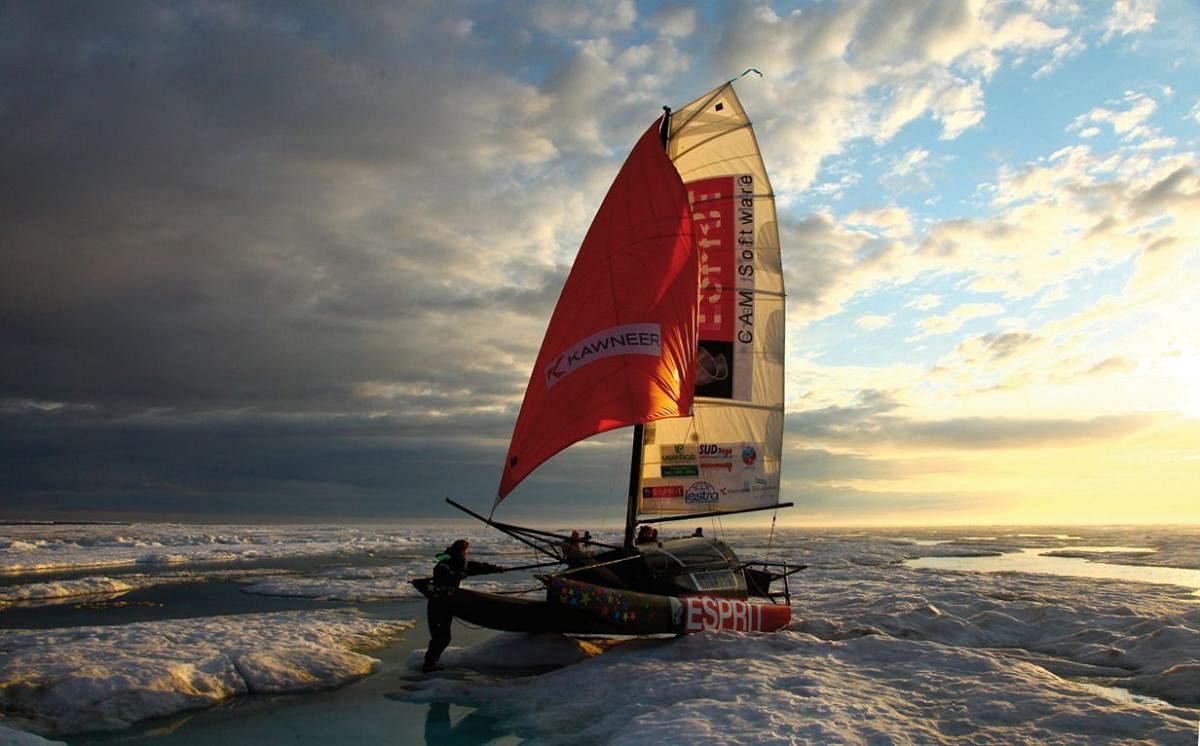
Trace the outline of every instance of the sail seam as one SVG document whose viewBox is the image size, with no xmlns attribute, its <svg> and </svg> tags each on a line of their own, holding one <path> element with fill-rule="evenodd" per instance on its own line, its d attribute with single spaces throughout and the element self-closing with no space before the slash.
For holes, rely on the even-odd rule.
<svg viewBox="0 0 1200 746">
<path fill-rule="evenodd" d="M 692 145 L 676 154 L 674 160 L 681 158 L 696 149 L 730 134 L 752 127 L 751 122 L 747 121 L 737 126 L 715 134 L 708 138 Z M 723 161 L 717 160 L 709 163 L 718 163 Z"/>
</svg>

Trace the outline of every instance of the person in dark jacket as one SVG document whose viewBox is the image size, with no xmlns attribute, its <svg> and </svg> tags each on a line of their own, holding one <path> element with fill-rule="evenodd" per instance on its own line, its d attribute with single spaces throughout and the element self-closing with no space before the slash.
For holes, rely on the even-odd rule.
<svg viewBox="0 0 1200 746">
<path fill-rule="evenodd" d="M 454 541 L 443 553 L 436 556 L 438 561 L 434 568 L 427 609 L 427 617 L 431 638 L 424 658 L 423 671 L 428 673 L 440 669 L 437 663 L 440 656 L 451 641 L 451 629 L 453 618 L 452 595 L 465 577 L 503 571 L 504 568 L 484 562 L 467 561 L 469 543 L 465 538 Z"/>
</svg>

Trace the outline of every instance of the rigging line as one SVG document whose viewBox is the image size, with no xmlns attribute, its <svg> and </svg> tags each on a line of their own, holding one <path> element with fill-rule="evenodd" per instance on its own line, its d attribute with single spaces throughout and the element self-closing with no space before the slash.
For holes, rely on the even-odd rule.
<svg viewBox="0 0 1200 746">
<path fill-rule="evenodd" d="M 773 544 L 773 537 L 776 526 L 776 522 L 778 513 L 778 508 L 772 512 L 772 521 L 768 539 L 766 555 L 768 559 L 772 556 L 771 555 Z"/>
<path fill-rule="evenodd" d="M 543 586 L 537 585 L 524 589 L 505 591 L 491 591 L 489 592 L 495 595 L 518 595 L 534 593 L 543 589 Z"/>
</svg>

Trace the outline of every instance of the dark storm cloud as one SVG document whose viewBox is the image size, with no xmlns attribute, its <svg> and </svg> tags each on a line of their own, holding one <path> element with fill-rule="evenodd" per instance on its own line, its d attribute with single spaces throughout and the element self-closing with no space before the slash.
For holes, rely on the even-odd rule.
<svg viewBox="0 0 1200 746">
<path fill-rule="evenodd" d="M 49 411 L 28 404 L 22 413 L 12 404 L 0 413 L 0 494 L 4 495 L 3 515 L 9 518 L 100 517 L 105 515 L 200 520 L 242 516 L 275 521 L 321 518 L 343 519 L 393 515 L 451 517 L 458 515 L 442 501 L 451 496 L 480 512 L 490 510 L 511 425 L 511 417 L 473 417 L 470 423 L 435 417 L 278 416 L 230 415 L 224 418 L 202 417 L 139 416 L 116 421 L 92 411 Z M 519 498 L 503 506 L 506 519 L 541 519 L 545 501 L 554 500 L 557 516 L 592 515 L 607 496 L 587 487 L 591 484 L 611 485 L 615 476 L 628 474 L 628 444 L 610 436 L 584 454 L 564 453 L 547 464 L 538 483 L 523 486 Z"/>
<path fill-rule="evenodd" d="M 0 154 L 7 192 L 2 203 L 7 271 L 3 275 L 4 358 L 20 362 L 4 371 L 9 394 L 44 399 L 211 405 L 244 399 L 266 407 L 327 406 L 347 380 L 409 373 L 419 358 L 420 336 L 406 332 L 434 309 L 460 304 L 466 289 L 449 281 L 448 272 L 471 261 L 470 245 L 433 235 L 432 208 L 400 200 L 419 193 L 443 210 L 450 185 L 431 164 L 441 157 L 466 168 L 473 154 L 456 144 L 481 134 L 471 114 L 453 110 L 445 90 L 471 91 L 469 78 L 453 87 L 412 83 L 419 76 L 439 77 L 431 49 L 414 56 L 413 35 L 438 30 L 429 18 L 301 17 L 274 13 L 271 6 L 63 6 L 32 4 L 16 10 L 3 47 L 3 66 L 20 82 L 2 114 L 9 138 Z M 357 180 L 397 181 L 398 198 L 377 204 L 341 204 Z M 400 354 L 385 354 L 379 342 L 389 332 Z"/>
<path fill-rule="evenodd" d="M 397 512 L 396 503 L 493 488 L 536 347 L 567 271 L 566 262 L 627 147 L 657 113 L 663 77 L 639 75 L 636 86 L 610 53 L 585 42 L 632 20 L 573 14 L 549 26 L 501 4 L 444 2 L 327 7 L 286 3 L 42 3 L 10 4 L 0 25 L 0 68 L 6 82 L 0 103 L 0 425 L 0 509 L 122 510 L 156 515 L 291 511 L 354 515 Z M 610 485 L 609 470 L 564 453 L 529 490 L 531 504 L 553 492 L 584 501 L 591 492 L 567 486 L 588 478 Z M 642 34 L 644 58 L 625 67 L 652 66 L 672 50 Z"/>
<path fill-rule="evenodd" d="M 305 496 L 306 509 L 330 513 L 339 499 L 384 506 L 383 493 L 417 496 L 421 489 L 493 484 L 531 357 L 566 270 L 533 241 L 542 208 L 561 203 L 561 177 L 536 173 L 558 147 L 536 124 L 551 109 L 547 95 L 502 68 L 569 65 L 572 52 L 520 31 L 498 6 L 405 4 L 333 10 L 288 4 L 20 3 L 6 8 L 0 39 L 0 67 L 7 83 L 0 105 L 0 252 L 0 404 L 4 508 L 54 499 L 77 506 L 131 504 L 153 512 L 200 510 L 231 502 L 225 494 Z M 588 156 L 580 162 L 596 170 L 604 159 Z"/>
</svg>

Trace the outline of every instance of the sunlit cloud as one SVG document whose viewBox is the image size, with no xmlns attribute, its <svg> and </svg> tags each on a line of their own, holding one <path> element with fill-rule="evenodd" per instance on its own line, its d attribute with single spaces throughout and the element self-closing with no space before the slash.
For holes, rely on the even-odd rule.
<svg viewBox="0 0 1200 746">
<path fill-rule="evenodd" d="M 868 314 L 857 317 L 854 322 L 856 326 L 865 330 L 872 331 L 888 326 L 893 321 L 893 316 L 889 315 L 876 315 Z"/>
<path fill-rule="evenodd" d="M 923 331 L 914 337 L 909 337 L 910 341 L 915 341 L 928 336 L 952 333 L 960 329 L 963 325 L 972 320 L 984 317 L 997 315 L 1004 312 L 1004 307 L 996 303 L 967 303 L 956 307 L 947 314 L 927 317 L 918 321 L 916 326 Z"/>
<path fill-rule="evenodd" d="M 1108 42 L 1116 35 L 1127 36 L 1135 33 L 1148 31 L 1156 22 L 1156 14 L 1157 4 L 1156 0 L 1115 0 L 1110 14 L 1105 21 L 1105 30 L 1101 41 Z"/>
</svg>

